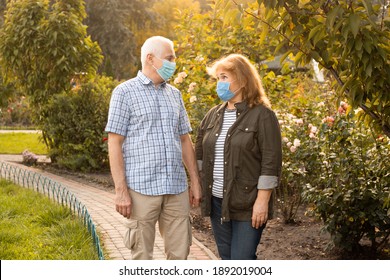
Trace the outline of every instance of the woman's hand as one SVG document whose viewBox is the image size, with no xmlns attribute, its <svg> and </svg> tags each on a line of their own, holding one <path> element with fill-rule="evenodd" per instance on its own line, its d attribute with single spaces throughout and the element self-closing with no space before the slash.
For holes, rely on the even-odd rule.
<svg viewBox="0 0 390 280">
<path fill-rule="evenodd" d="M 267 222 L 268 218 L 268 205 L 272 190 L 267 190 L 259 189 L 258 192 L 257 198 L 253 206 L 252 218 L 252 227 L 256 228 L 257 229 L 262 226 Z"/>
</svg>

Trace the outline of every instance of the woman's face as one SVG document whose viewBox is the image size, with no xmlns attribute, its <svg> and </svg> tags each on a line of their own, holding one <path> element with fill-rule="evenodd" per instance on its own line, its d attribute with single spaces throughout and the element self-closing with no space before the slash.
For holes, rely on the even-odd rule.
<svg viewBox="0 0 390 280">
<path fill-rule="evenodd" d="M 241 91 L 238 91 L 241 87 L 238 82 L 237 78 L 236 77 L 233 73 L 226 70 L 222 68 L 218 69 L 217 68 L 216 75 L 218 81 L 224 82 L 228 82 L 230 83 L 230 87 L 229 88 L 231 92 L 235 93 L 235 97 L 232 99 L 240 99 L 241 97 Z"/>
</svg>

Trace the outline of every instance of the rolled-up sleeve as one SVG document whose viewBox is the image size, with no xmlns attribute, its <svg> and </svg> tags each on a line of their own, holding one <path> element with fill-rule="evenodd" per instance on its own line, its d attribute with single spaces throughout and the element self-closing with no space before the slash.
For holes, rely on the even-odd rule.
<svg viewBox="0 0 390 280">
<path fill-rule="evenodd" d="M 264 111 L 259 122 L 259 126 L 258 141 L 260 148 L 262 157 L 261 168 L 261 174 L 258 181 L 258 189 L 270 189 L 274 188 L 278 186 L 281 173 L 282 163 L 282 152 L 281 135 L 280 130 L 279 123 L 275 114 L 272 110 L 268 109 L 264 109 Z"/>
</svg>

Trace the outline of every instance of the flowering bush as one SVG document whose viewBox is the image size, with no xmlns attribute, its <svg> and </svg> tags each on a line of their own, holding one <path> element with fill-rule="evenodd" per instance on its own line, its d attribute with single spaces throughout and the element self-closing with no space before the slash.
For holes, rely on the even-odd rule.
<svg viewBox="0 0 390 280">
<path fill-rule="evenodd" d="M 203 57 L 199 56 L 192 62 L 191 70 L 187 70 L 185 66 L 182 67 L 182 71 L 177 74 L 174 79 L 174 85 L 181 90 L 183 98 L 193 130 L 193 136 L 197 134 L 197 129 L 201 121 L 209 109 L 220 102 L 215 91 L 215 83 L 209 82 L 206 76 L 206 64 Z"/>
<path fill-rule="evenodd" d="M 23 151 L 22 155 L 23 159 L 23 163 L 30 166 L 33 165 L 35 165 L 37 163 L 38 159 L 37 155 L 36 155 L 28 150 L 27 149 Z"/>
<path fill-rule="evenodd" d="M 32 116 L 30 107 L 28 102 L 24 96 L 20 96 L 22 97 L 10 99 L 6 107 L 0 109 L 0 125 L 9 126 L 29 126 L 32 124 L 31 120 Z"/>
<path fill-rule="evenodd" d="M 388 139 L 379 136 L 360 124 L 355 112 L 347 104 L 342 102 L 338 108 L 338 112 L 329 123 L 329 118 L 325 118 L 319 133 L 319 141 L 321 148 L 318 160 L 320 164 L 317 171 L 318 177 L 309 184 L 306 184 L 303 195 L 308 201 L 313 203 L 313 211 L 323 220 L 326 230 L 331 234 L 334 245 L 348 252 L 357 253 L 362 249 L 361 240 L 365 237 L 370 240 L 372 252 L 377 252 L 387 242 L 390 232 L 390 226 L 389 205 L 385 203 L 389 196 L 390 186 L 390 145 Z"/>
<path fill-rule="evenodd" d="M 298 207 L 304 201 L 310 204 L 312 212 L 319 216 L 324 223 L 324 228 L 331 234 L 333 243 L 337 247 L 347 252 L 357 253 L 361 248 L 361 242 L 364 237 L 371 241 L 371 250 L 376 253 L 387 242 L 390 231 L 389 203 L 390 173 L 390 146 L 388 138 L 376 134 L 365 126 L 361 116 L 362 112 L 358 110 L 354 110 L 344 101 L 339 102 L 327 84 L 313 84 L 302 76 L 301 83 L 295 81 L 295 78 L 278 77 L 271 74 L 265 78 L 265 85 L 274 90 L 271 96 L 280 122 L 283 139 L 283 166 L 280 186 L 276 191 L 280 210 L 286 222 L 294 221 Z M 279 93 L 279 88 L 283 89 L 287 83 L 289 90 Z"/>
</svg>

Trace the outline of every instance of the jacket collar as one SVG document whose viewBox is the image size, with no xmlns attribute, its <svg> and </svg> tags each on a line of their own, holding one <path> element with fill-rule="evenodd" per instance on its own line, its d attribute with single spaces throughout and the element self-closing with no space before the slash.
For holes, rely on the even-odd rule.
<svg viewBox="0 0 390 280">
<path fill-rule="evenodd" d="M 247 110 L 248 106 L 246 101 L 241 101 L 243 102 L 238 102 L 234 105 L 236 108 L 238 113 L 241 113 Z M 218 107 L 217 113 L 220 113 L 225 110 L 228 104 L 228 102 L 223 102 L 219 108 Z"/>
</svg>

